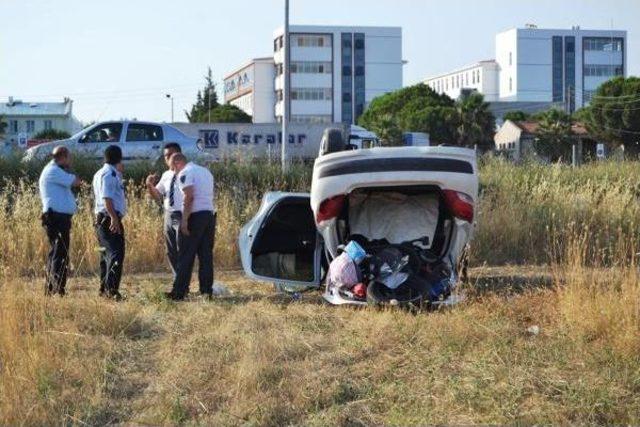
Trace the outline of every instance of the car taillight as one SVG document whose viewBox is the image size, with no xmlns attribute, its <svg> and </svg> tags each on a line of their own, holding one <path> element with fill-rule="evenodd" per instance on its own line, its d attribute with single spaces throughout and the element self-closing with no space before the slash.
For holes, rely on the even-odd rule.
<svg viewBox="0 0 640 427">
<path fill-rule="evenodd" d="M 321 204 L 316 215 L 316 222 L 319 223 L 337 217 L 342 209 L 345 199 L 345 195 L 339 195 L 324 200 Z"/>
<path fill-rule="evenodd" d="M 474 212 L 474 203 L 472 197 L 464 193 L 451 190 L 443 190 L 446 205 L 452 215 L 458 218 L 466 221 L 470 223 L 473 222 Z"/>
</svg>

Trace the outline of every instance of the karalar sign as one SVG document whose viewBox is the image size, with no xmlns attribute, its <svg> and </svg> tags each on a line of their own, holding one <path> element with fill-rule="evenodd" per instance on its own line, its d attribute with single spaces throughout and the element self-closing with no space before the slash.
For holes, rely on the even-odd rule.
<svg viewBox="0 0 640 427">
<path fill-rule="evenodd" d="M 257 132 L 243 132 L 231 131 L 221 132 L 217 129 L 204 129 L 199 131 L 199 135 L 203 142 L 206 149 L 217 149 L 222 144 L 231 145 L 254 145 L 282 143 L 282 132 L 263 133 Z M 288 142 L 291 144 L 298 144 L 303 145 L 307 139 L 306 133 L 292 133 L 288 135 Z"/>
</svg>

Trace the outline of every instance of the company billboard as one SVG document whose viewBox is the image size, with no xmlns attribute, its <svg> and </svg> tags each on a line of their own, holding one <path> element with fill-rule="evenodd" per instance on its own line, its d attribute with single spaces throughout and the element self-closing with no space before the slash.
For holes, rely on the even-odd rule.
<svg viewBox="0 0 640 427">
<path fill-rule="evenodd" d="M 174 123 L 173 126 L 190 136 L 199 138 L 205 150 L 219 159 L 234 157 L 279 157 L 281 152 L 282 136 L 282 127 L 279 123 L 261 124 Z M 323 132 L 326 127 L 338 127 L 346 131 L 345 124 L 290 124 L 287 146 L 287 153 L 290 158 L 312 159 L 317 157 Z"/>
</svg>

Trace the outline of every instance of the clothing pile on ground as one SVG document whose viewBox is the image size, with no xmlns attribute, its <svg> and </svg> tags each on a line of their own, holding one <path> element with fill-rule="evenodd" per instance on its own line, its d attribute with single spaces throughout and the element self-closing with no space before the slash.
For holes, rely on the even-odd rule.
<svg viewBox="0 0 640 427">
<path fill-rule="evenodd" d="M 451 294 L 453 279 L 451 269 L 446 262 L 436 255 L 428 248 L 429 238 L 425 237 L 399 244 L 391 244 L 385 239 L 371 241 L 360 235 L 353 235 L 340 254 L 330 264 L 327 276 L 327 291 L 346 300 L 367 302 L 373 305 L 408 305 L 417 307 L 434 304 L 444 300 Z"/>
</svg>

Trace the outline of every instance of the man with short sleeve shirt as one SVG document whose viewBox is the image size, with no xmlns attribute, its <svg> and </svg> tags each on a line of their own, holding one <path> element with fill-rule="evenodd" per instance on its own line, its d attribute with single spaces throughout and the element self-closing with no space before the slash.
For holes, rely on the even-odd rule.
<svg viewBox="0 0 640 427">
<path fill-rule="evenodd" d="M 51 247 L 47 258 L 45 295 L 58 294 L 63 296 L 65 292 L 69 262 L 70 233 L 72 218 L 77 209 L 75 197 L 71 188 L 81 186 L 82 181 L 73 174 L 67 171 L 71 164 L 71 154 L 65 146 L 56 146 L 52 153 L 53 158 L 44 168 L 39 179 L 39 189 L 42 205 L 42 224 L 45 229 Z"/>
<path fill-rule="evenodd" d="M 156 174 L 148 176 L 146 180 L 147 189 L 150 195 L 157 201 L 163 205 L 164 211 L 164 223 L 163 232 L 167 249 L 167 254 L 170 265 L 175 277 L 177 269 L 178 257 L 178 242 L 179 230 L 182 214 L 183 197 L 177 181 L 177 175 L 171 167 L 169 160 L 174 153 L 180 153 L 181 149 L 180 145 L 176 143 L 169 143 L 164 146 L 163 154 L 165 161 L 169 169 L 163 173 L 159 180 Z"/>
<path fill-rule="evenodd" d="M 106 148 L 104 154 L 105 164 L 94 176 L 93 180 L 95 222 L 97 238 L 101 248 L 100 271 L 100 295 L 117 300 L 122 298 L 119 291 L 125 253 L 125 240 L 122 219 L 126 214 L 127 206 L 122 175 L 122 152 L 120 147 L 113 145 Z"/>
<path fill-rule="evenodd" d="M 213 252 L 215 232 L 214 177 L 208 169 L 187 161 L 184 155 L 179 152 L 171 156 L 170 165 L 178 175 L 177 181 L 183 194 L 183 202 L 182 217 L 180 228 L 177 271 L 174 279 L 172 291 L 167 294 L 168 298 L 175 300 L 182 300 L 188 292 L 194 262 L 197 255 L 199 262 L 199 270 L 198 274 L 200 293 L 206 297 L 212 297 L 214 271 L 213 266 Z"/>
</svg>

